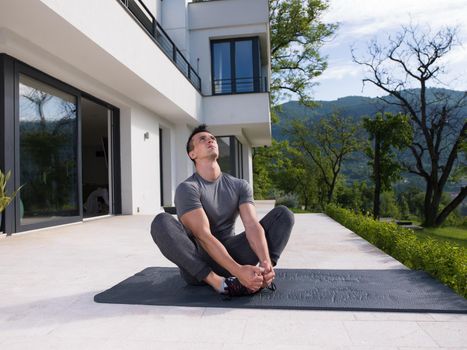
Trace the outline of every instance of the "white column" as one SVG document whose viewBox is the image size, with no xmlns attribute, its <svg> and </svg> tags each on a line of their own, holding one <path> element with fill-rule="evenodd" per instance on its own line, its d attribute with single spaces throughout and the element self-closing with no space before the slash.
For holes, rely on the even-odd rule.
<svg viewBox="0 0 467 350">
<path fill-rule="evenodd" d="M 122 210 L 122 214 L 133 214 L 132 182 L 132 168 L 131 145 L 132 147 L 131 138 L 131 110 L 128 108 L 120 108 L 120 145 L 121 167 L 121 190 Z"/>
<path fill-rule="evenodd" d="M 163 186 L 163 190 L 164 206 L 173 206 L 174 186 L 175 180 L 174 176 L 175 170 L 175 165 L 173 160 L 172 160 L 174 152 L 173 151 L 175 143 L 174 142 L 174 131 L 168 128 L 162 127 L 162 164 Z"/>
<path fill-rule="evenodd" d="M 184 180 L 188 177 L 193 174 L 194 170 L 193 163 L 188 156 L 186 150 L 186 143 L 190 134 L 192 130 L 187 125 L 183 124 L 178 124 L 176 127 L 174 140 L 175 144 L 173 149 L 175 150 L 174 154 L 175 172 L 175 187 Z"/>
<path fill-rule="evenodd" d="M 161 210 L 160 193 L 160 175 L 159 152 L 159 121 L 157 116 L 151 112 L 139 106 L 132 108 L 131 112 L 132 154 L 132 174 L 133 214 L 155 214 Z"/>
<path fill-rule="evenodd" d="M 250 145 L 245 143 L 244 145 L 243 143 L 243 169 L 244 179 L 248 181 L 252 187 L 253 185 L 253 170 L 252 153 L 252 149 Z"/>
</svg>

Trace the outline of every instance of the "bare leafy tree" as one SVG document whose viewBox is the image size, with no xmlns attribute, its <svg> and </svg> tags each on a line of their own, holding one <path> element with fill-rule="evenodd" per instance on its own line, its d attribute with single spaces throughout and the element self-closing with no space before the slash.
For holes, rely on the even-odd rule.
<svg viewBox="0 0 467 350">
<path fill-rule="evenodd" d="M 53 96 L 45 92 L 38 90 L 32 89 L 22 96 L 31 102 L 32 105 L 37 109 L 37 113 L 40 119 L 40 125 L 43 130 L 45 130 L 46 126 L 46 116 L 44 111 L 44 107 L 47 103 Z"/>
<path fill-rule="evenodd" d="M 389 104 L 400 106 L 401 110 L 409 116 L 414 132 L 413 142 L 409 147 L 413 161 L 405 165 L 409 172 L 422 177 L 426 184 L 426 190 L 424 202 L 424 227 L 439 226 L 454 209 L 463 201 L 467 194 L 467 186 L 461 186 L 457 194 L 444 208 L 440 208 L 443 191 L 455 167 L 466 167 L 465 158 L 459 156 L 466 141 L 466 116 L 460 114 L 467 101 L 467 91 L 456 96 L 443 89 L 430 89 L 429 86 L 442 85 L 440 79 L 446 68 L 443 58 L 457 45 L 457 30 L 453 28 L 445 28 L 433 33 L 430 29 L 424 29 L 418 26 L 412 25 L 405 27 L 385 44 L 374 41 L 369 45 L 367 57 L 357 57 L 353 49 L 353 61 L 367 68 L 367 74 L 362 83 L 372 83 L 390 95 L 381 99 Z"/>
</svg>

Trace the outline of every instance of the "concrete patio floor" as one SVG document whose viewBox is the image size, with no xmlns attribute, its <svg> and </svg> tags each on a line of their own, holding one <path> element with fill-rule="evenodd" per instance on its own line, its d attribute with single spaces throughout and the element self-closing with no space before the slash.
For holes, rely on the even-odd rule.
<svg viewBox="0 0 467 350">
<path fill-rule="evenodd" d="M 98 304 L 93 302 L 93 296 L 148 266 L 173 266 L 157 250 L 148 232 L 152 216 L 117 216 L 72 225 L 0 238 L 0 349 L 201 349 L 205 350 L 256 349 L 467 349 L 467 315 L 446 314 L 365 312 L 264 310 L 168 307 Z M 401 269 L 402 265 L 323 214 L 299 214 L 288 246 L 278 267 L 293 268 L 360 269 Z M 259 216 L 265 215 L 267 207 L 258 205 Z"/>
</svg>

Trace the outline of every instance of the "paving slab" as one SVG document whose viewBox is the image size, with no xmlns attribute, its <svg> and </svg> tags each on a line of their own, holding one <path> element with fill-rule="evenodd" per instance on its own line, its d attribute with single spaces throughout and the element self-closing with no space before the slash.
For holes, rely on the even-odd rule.
<svg viewBox="0 0 467 350">
<path fill-rule="evenodd" d="M 135 349 L 146 348 L 169 349 L 379 349 L 465 349 L 467 342 L 467 315 L 439 314 L 281 310 L 252 310 L 97 304 L 93 302 L 93 296 L 148 266 L 173 266 L 156 248 L 149 233 L 152 216 L 135 215 L 112 217 L 0 238 L 0 349 Z M 297 214 L 295 226 L 288 246 L 278 265 L 283 268 L 362 269 L 405 269 L 403 265 L 359 237 L 324 214 Z M 271 206 L 259 204 L 257 208 L 261 218 Z M 242 229 L 240 221 L 237 226 L 238 233 Z"/>
</svg>

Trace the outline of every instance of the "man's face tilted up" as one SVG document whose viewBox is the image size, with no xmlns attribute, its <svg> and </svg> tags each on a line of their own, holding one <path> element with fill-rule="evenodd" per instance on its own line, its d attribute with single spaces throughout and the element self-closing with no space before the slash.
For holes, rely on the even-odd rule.
<svg viewBox="0 0 467 350">
<path fill-rule="evenodd" d="M 201 132 L 194 135 L 192 139 L 193 145 L 193 149 L 189 153 L 190 159 L 200 160 L 204 159 L 217 160 L 219 154 L 217 141 L 215 137 L 211 133 L 207 132 Z"/>
</svg>

